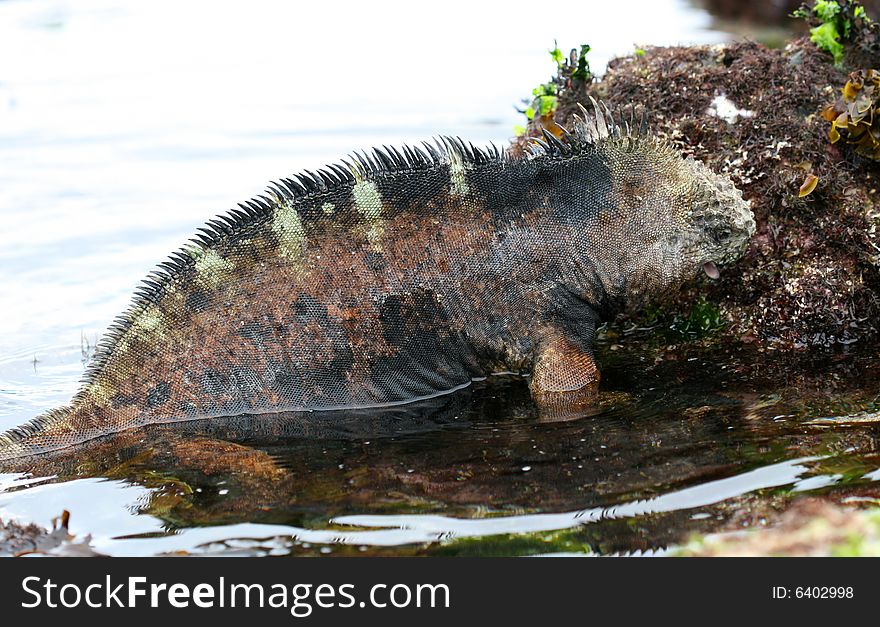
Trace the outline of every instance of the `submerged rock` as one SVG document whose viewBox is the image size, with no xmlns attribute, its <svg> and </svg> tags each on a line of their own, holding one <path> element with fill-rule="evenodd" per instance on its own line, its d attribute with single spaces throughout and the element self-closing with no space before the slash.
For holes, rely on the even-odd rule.
<svg viewBox="0 0 880 627">
<path fill-rule="evenodd" d="M 75 557 L 81 557 L 102 556 L 94 551 L 90 545 L 90 536 L 78 542 L 74 541 L 75 537 L 68 532 L 69 513 L 65 510 L 61 515 L 53 520 L 53 528 L 49 530 L 33 523 L 23 524 L 12 521 L 0 521 L 0 557 L 36 555 Z"/>
</svg>

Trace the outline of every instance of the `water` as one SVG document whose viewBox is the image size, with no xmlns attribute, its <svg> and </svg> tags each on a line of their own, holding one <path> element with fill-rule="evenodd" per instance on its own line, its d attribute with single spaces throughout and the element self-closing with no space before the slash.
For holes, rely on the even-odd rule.
<svg viewBox="0 0 880 627">
<path fill-rule="evenodd" d="M 880 467 L 880 384 L 878 359 L 851 353 L 785 365 L 757 354 L 706 353 L 695 341 L 676 346 L 676 357 L 649 364 L 646 356 L 659 354 L 653 341 L 633 337 L 625 349 L 604 339 L 599 353 L 606 368 L 599 413 L 556 422 L 543 420 L 530 403 L 526 384 L 516 377 L 495 377 L 458 393 L 388 411 L 341 417 L 289 416 L 275 421 L 238 419 L 135 430 L 95 444 L 74 456 L 40 460 L 30 476 L 1 476 L 0 512 L 24 520 L 47 521 L 65 507 L 72 512 L 70 530 L 81 537 L 91 533 L 94 550 L 112 555 L 197 554 L 399 554 L 432 555 L 541 554 L 655 554 L 684 541 L 690 534 L 758 525 L 803 494 L 877 502 Z"/>
<path fill-rule="evenodd" d="M 415 142 L 437 134 L 458 134 L 477 143 L 506 143 L 521 117 L 513 107 L 553 71 L 547 51 L 555 38 L 564 50 L 588 41 L 595 69 L 639 44 L 722 41 L 706 14 L 679 1 L 617 2 L 612 20 L 603 2 L 558 2 L 544 15 L 531 3 L 488 6 L 452 1 L 414 11 L 411 3 L 243 4 L 85 1 L 0 2 L 0 316 L 0 431 L 70 399 L 97 337 L 125 306 L 140 279 L 209 217 L 261 191 L 267 181 L 335 160 L 352 150 L 378 144 Z M 253 426 L 236 421 L 134 432 L 97 444 L 74 460 L 47 460 L 29 476 L 0 475 L 0 516 L 47 524 L 65 508 L 71 512 L 71 530 L 108 554 L 208 553 L 213 554 L 438 554 L 655 553 L 693 533 L 754 523 L 798 494 L 837 493 L 868 499 L 880 474 L 873 415 L 876 390 L 865 388 L 871 357 L 833 356 L 819 364 L 775 364 L 771 356 L 703 356 L 696 343 L 681 344 L 659 363 L 650 340 L 627 338 L 620 349 L 608 339 L 600 349 L 605 375 L 600 409 L 575 421 L 544 422 L 534 409 L 521 379 L 498 377 L 429 403 L 330 422 L 310 417 Z"/>
</svg>

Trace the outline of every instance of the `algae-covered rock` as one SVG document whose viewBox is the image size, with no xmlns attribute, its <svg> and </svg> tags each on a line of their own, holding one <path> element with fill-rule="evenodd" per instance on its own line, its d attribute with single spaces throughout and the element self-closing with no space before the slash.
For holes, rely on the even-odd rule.
<svg viewBox="0 0 880 627">
<path fill-rule="evenodd" d="M 692 538 L 685 546 L 670 553 L 676 556 L 809 556 L 815 557 L 842 556 L 880 556 L 880 512 L 876 510 L 858 510 L 838 505 L 816 498 L 807 498 L 799 501 L 781 516 L 777 524 L 769 528 L 737 532 L 732 532 Z"/>
<path fill-rule="evenodd" d="M 569 62 L 561 64 L 556 80 L 558 99 L 553 122 L 570 126 L 579 104 L 594 96 L 617 108 L 634 103 L 648 110 L 653 131 L 670 140 L 682 153 L 696 157 L 717 171 L 728 173 L 750 202 L 759 228 L 743 258 L 723 271 L 720 281 L 697 284 L 679 294 L 668 307 L 675 312 L 688 312 L 701 294 L 721 310 L 728 324 L 725 338 L 785 348 L 850 344 L 875 336 L 880 288 L 876 163 L 857 154 L 845 142 L 829 143 L 828 124 L 821 113 L 836 100 L 851 68 L 835 66 L 833 58 L 804 37 L 779 50 L 748 42 L 729 45 L 638 49 L 637 54 L 613 60 L 602 80 L 582 81 L 571 76 L 576 68 Z M 535 118 L 511 149 L 517 151 L 541 131 L 541 118 Z"/>
</svg>

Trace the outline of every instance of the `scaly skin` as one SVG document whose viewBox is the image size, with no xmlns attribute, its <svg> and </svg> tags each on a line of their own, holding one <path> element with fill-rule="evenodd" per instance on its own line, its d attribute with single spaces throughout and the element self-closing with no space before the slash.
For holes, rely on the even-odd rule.
<svg viewBox="0 0 880 627">
<path fill-rule="evenodd" d="M 649 135 L 642 117 L 640 128 L 616 121 L 595 103 L 595 116 L 586 115 L 562 141 L 548 134 L 529 157 L 514 158 L 448 138 L 423 148 L 385 149 L 274 185 L 264 195 L 213 221 L 187 246 L 146 279 L 130 308 L 111 326 L 70 405 L 50 412 L 0 436 L 0 461 L 49 452 L 140 425 L 223 416 L 309 410 L 355 409 L 402 403 L 450 391 L 499 370 L 529 373 L 534 400 L 551 408 L 578 401 L 600 380 L 591 348 L 596 322 L 677 287 L 708 262 L 728 262 L 739 254 L 755 229 L 750 210 L 731 183 Z"/>
</svg>

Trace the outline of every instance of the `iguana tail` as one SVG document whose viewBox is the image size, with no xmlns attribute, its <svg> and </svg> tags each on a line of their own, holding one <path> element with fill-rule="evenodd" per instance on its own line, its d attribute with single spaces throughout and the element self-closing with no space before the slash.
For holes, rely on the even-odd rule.
<svg viewBox="0 0 880 627">
<path fill-rule="evenodd" d="M 99 430 L 92 420 L 85 417 L 72 406 L 64 406 L 45 413 L 22 425 L 13 428 L 0 435 L 0 470 L 12 466 L 10 462 L 70 447 L 107 433 L 106 428 Z"/>
</svg>

